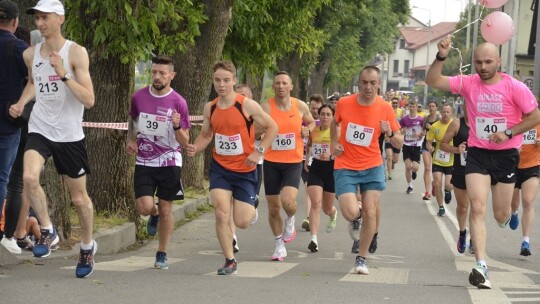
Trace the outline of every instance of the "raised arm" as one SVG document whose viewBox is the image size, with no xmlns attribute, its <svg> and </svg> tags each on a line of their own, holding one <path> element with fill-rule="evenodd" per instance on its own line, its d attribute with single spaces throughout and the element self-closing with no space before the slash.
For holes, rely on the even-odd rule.
<svg viewBox="0 0 540 304">
<path fill-rule="evenodd" d="M 450 92 L 450 84 L 449 80 L 447 76 L 442 75 L 442 69 L 444 60 L 448 55 L 450 49 L 451 41 L 451 36 L 450 35 L 438 42 L 438 52 L 436 58 L 432 64 L 427 72 L 425 82 L 430 86 L 439 90 Z"/>
</svg>

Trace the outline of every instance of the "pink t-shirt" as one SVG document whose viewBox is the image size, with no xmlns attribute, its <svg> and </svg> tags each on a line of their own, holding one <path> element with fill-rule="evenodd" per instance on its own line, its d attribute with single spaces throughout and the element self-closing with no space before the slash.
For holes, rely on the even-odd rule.
<svg viewBox="0 0 540 304">
<path fill-rule="evenodd" d="M 493 150 L 501 150 L 515 148 L 520 148 L 522 136 L 514 136 L 509 140 L 501 144 L 489 142 L 488 137 L 491 133 L 502 132 L 520 123 L 523 114 L 527 114 L 533 111 L 538 105 L 534 96 L 528 88 L 521 82 L 503 73 L 498 73 L 502 78 L 497 84 L 484 84 L 478 74 L 467 76 L 461 76 L 449 77 L 450 87 L 452 93 L 459 94 L 464 97 L 469 119 L 470 129 L 468 143 L 468 147 L 475 147 Z"/>
</svg>

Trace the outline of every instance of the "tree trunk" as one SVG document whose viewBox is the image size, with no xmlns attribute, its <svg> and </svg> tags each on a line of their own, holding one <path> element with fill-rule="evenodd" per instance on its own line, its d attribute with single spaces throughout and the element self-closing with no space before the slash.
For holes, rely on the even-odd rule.
<svg viewBox="0 0 540 304">
<path fill-rule="evenodd" d="M 91 173 L 88 177 L 88 190 L 96 211 L 120 212 L 128 216 L 133 220 L 136 216 L 136 211 L 134 207 L 133 177 L 133 159 L 126 154 L 125 150 L 127 135 L 127 131 L 101 128 L 86 128 L 85 130 Z M 135 66 L 133 62 L 129 64 L 121 64 L 117 58 L 106 59 L 92 55 L 90 73 L 94 80 L 99 79 L 100 85 L 94 87 L 96 103 L 92 109 L 86 112 L 85 120 L 91 122 L 126 122 L 130 105 L 129 101 L 133 91 Z"/>
<path fill-rule="evenodd" d="M 261 98 L 263 94 L 263 89 L 264 73 L 260 75 L 256 75 L 251 73 L 252 72 L 247 71 L 246 74 L 246 83 L 250 88 L 252 91 L 253 96 L 253 100 L 255 100 L 261 102 Z"/>
<path fill-rule="evenodd" d="M 292 79 L 293 85 L 293 89 L 291 92 L 291 96 L 295 97 L 299 97 L 300 87 L 300 75 L 301 61 L 299 52 L 294 51 L 278 59 L 277 62 L 278 68 L 282 71 L 287 71 Z"/>
<path fill-rule="evenodd" d="M 325 80 L 331 60 L 330 56 L 323 54 L 318 63 L 315 67 L 311 74 L 310 79 L 310 84 L 308 90 L 310 94 L 321 94 L 326 97 L 326 93 L 324 91 L 324 84 Z"/>
<path fill-rule="evenodd" d="M 177 75 L 171 85 L 187 100 L 190 111 L 190 115 L 201 115 L 205 104 L 209 99 L 210 91 L 212 87 L 212 65 L 221 58 L 223 48 L 228 28 L 232 15 L 232 0 L 203 0 L 202 2 L 205 6 L 205 14 L 208 18 L 207 22 L 200 26 L 201 35 L 195 40 L 195 44 L 182 54 L 175 54 L 174 58 Z M 192 158 L 184 157 L 184 164 L 182 172 L 184 186 L 202 190 L 204 178 L 204 157 L 205 153 L 199 153 L 196 157 Z M 200 131 L 200 126 L 192 126 L 190 133 L 192 143 Z"/>
</svg>

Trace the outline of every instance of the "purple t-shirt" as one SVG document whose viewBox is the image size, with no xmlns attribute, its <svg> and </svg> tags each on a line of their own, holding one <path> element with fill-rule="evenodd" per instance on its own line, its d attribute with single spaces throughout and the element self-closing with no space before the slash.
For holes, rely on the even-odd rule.
<svg viewBox="0 0 540 304">
<path fill-rule="evenodd" d="M 422 133 L 423 118 L 419 115 L 416 115 L 416 117 L 412 118 L 408 115 L 404 115 L 400 121 L 400 124 L 405 133 L 404 138 L 404 145 L 411 146 L 421 146 L 423 137 L 419 135 Z"/>
<path fill-rule="evenodd" d="M 172 122 L 172 114 L 174 110 L 181 115 L 180 126 L 185 129 L 191 127 L 189 120 L 189 116 L 187 104 L 184 98 L 172 89 L 168 94 L 161 96 L 154 95 L 151 91 L 151 87 L 148 86 L 137 91 L 132 97 L 130 115 L 133 119 L 137 130 L 137 140 L 138 150 L 136 158 L 136 164 L 151 167 L 155 167 L 182 166 L 182 162 L 181 149 L 180 145 L 176 140 Z"/>
<path fill-rule="evenodd" d="M 522 136 L 514 136 L 509 140 L 501 144 L 493 143 L 488 140 L 488 136 L 493 133 L 502 132 L 520 123 L 523 114 L 527 114 L 534 110 L 538 105 L 536 99 L 529 89 L 521 82 L 503 73 L 498 74 L 503 77 L 497 84 L 484 84 L 478 74 L 467 76 L 461 76 L 449 77 L 450 87 L 451 91 L 455 94 L 459 94 L 464 97 L 469 120 L 470 129 L 468 141 L 468 146 L 492 150 L 501 150 L 515 148 L 520 148 Z"/>
</svg>

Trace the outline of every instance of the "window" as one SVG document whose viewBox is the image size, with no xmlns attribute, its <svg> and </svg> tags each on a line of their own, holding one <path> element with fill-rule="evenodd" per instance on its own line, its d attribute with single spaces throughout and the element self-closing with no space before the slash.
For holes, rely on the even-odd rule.
<svg viewBox="0 0 540 304">
<path fill-rule="evenodd" d="M 399 39 L 399 47 L 400 49 L 404 49 L 405 47 L 405 45 L 406 43 L 404 39 Z"/>
<path fill-rule="evenodd" d="M 399 60 L 394 60 L 393 63 L 393 77 L 397 77 L 399 72 Z"/>
<path fill-rule="evenodd" d="M 408 77 L 409 73 L 410 65 L 410 60 L 405 60 L 404 63 L 404 68 L 403 75 L 404 75 Z"/>
</svg>

